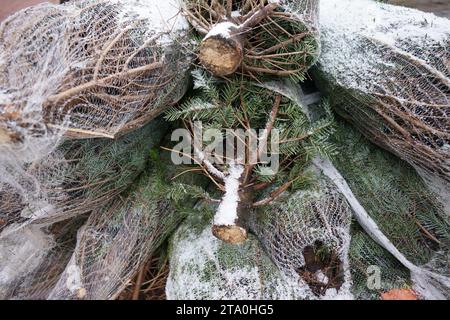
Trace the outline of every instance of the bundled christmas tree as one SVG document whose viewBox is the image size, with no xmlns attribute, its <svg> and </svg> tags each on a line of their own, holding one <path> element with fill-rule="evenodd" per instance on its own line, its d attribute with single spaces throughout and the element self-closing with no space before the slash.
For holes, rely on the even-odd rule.
<svg viewBox="0 0 450 320">
<path fill-rule="evenodd" d="M 192 210 L 196 199 L 192 194 L 199 191 L 206 181 L 197 175 L 183 175 L 182 180 L 172 184 L 167 179 L 173 175 L 174 169 L 168 160 L 163 162 L 154 148 L 151 153 L 151 167 L 138 180 L 131 191 L 102 208 L 95 209 L 78 233 L 76 246 L 70 261 L 61 275 L 58 282 L 46 298 L 53 299 L 115 299 L 128 284 L 141 266 L 145 263 L 185 216 Z"/>
<path fill-rule="evenodd" d="M 140 127 L 156 116 L 167 106 L 178 101 L 186 89 L 186 72 L 192 59 L 189 53 L 188 24 L 181 15 L 177 15 L 179 8 L 175 1 L 162 4 L 141 2 L 133 0 L 85 0 L 69 2 L 63 5 L 44 4 L 22 10 L 3 21 L 0 28 L 1 67 L 0 86 L 1 126 L 2 140 L 22 141 L 53 134 L 60 131 L 67 136 L 79 138 L 106 137 L 112 138 Z"/>
<path fill-rule="evenodd" d="M 421 175 L 430 187 L 441 196 L 446 211 L 450 214 L 450 174 L 449 124 L 448 119 L 450 112 L 450 75 L 448 65 L 450 57 L 450 20 L 416 10 L 376 3 L 370 0 L 357 1 L 345 0 L 321 0 L 320 28 L 322 33 L 322 52 L 315 75 L 319 87 L 330 96 L 332 104 L 337 112 L 350 121 L 372 141 L 397 155 L 411 164 Z"/>
<path fill-rule="evenodd" d="M 46 4 L 26 9 L 7 19 L 0 27 L 0 164 L 0 299 L 87 299 L 146 298 L 146 293 L 157 287 L 154 296 L 162 297 L 163 286 L 169 299 L 450 299 L 448 198 L 448 57 L 449 21 L 431 15 L 365 0 L 262 0 L 188 0 L 158 5 L 155 0 L 75 0 L 61 6 Z M 318 58 L 313 74 L 321 92 L 315 92 L 311 83 L 298 84 Z M 371 144 L 349 124 L 335 120 L 332 109 L 348 120 L 366 137 L 396 155 Z M 152 119 L 165 110 L 164 118 Z"/>
<path fill-rule="evenodd" d="M 64 244 L 54 234 L 34 226 L 26 227 L 6 238 L 4 248 L 0 247 L 0 253 L 4 253 L 15 247 L 17 252 L 10 260 L 6 259 L 0 264 L 0 273 L 4 282 L 3 287 L 6 291 L 3 298 L 35 299 L 115 299 L 128 284 L 139 268 L 144 264 L 184 217 L 192 210 L 196 199 L 192 194 L 200 191 L 206 180 L 197 175 L 183 175 L 182 180 L 175 183 L 168 182 L 168 178 L 176 172 L 173 166 L 168 166 L 169 162 L 161 160 L 155 148 L 151 152 L 151 164 L 129 191 L 101 206 L 91 207 L 92 213 L 81 226 L 79 219 L 72 223 L 65 221 L 60 223 L 66 232 L 61 234 L 66 236 L 78 229 L 77 234 L 72 236 L 70 245 Z M 21 262 L 19 268 L 15 263 Z"/>
<path fill-rule="evenodd" d="M 325 141 L 332 131 L 333 119 L 329 113 L 323 118 L 313 123 L 296 102 L 259 85 L 234 77 L 222 82 L 199 70 L 193 71 L 195 91 L 193 97 L 179 107 L 175 107 L 166 111 L 166 118 L 172 121 L 181 120 L 187 131 L 184 141 L 174 150 L 175 154 L 180 153 L 187 162 L 193 160 L 224 195 L 218 206 L 214 220 L 213 233 L 222 240 L 232 243 L 239 243 L 247 239 L 248 225 L 254 209 L 269 204 L 287 190 L 295 190 L 308 182 L 309 178 L 303 171 L 313 157 L 319 154 L 324 156 L 333 152 L 333 146 Z"/>
<path fill-rule="evenodd" d="M 0 169 L 3 175 L 0 187 L 0 228 L 2 237 L 30 223 L 48 225 L 71 217 L 89 213 L 98 206 L 106 204 L 128 188 L 145 168 L 148 160 L 148 153 L 155 146 L 159 144 L 168 126 L 159 120 L 155 120 L 144 127 L 117 140 L 103 139 L 72 140 L 64 142 L 59 148 L 43 159 L 31 163 L 20 171 L 5 166 Z"/>
<path fill-rule="evenodd" d="M 58 5 L 47 3 L 25 9 L 6 19 L 0 26 L 0 200 L 0 229 L 15 221 L 31 220 L 59 216 L 66 217 L 91 210 L 93 205 L 100 205 L 107 199 L 117 195 L 126 188 L 141 170 L 137 152 L 149 150 L 142 142 L 151 138 L 151 130 L 155 131 L 154 142 L 162 135 L 156 127 L 117 141 L 65 141 L 68 139 L 119 138 L 127 133 L 138 130 L 169 106 L 181 99 L 188 86 L 187 71 L 193 58 L 187 33 L 188 23 L 178 12 L 176 3 L 146 3 L 133 0 L 84 0 Z"/>
<path fill-rule="evenodd" d="M 447 277 L 450 275 L 447 268 L 441 268 L 447 264 L 450 247 L 449 220 L 434 194 L 428 191 L 418 174 L 401 160 L 381 149 L 374 146 L 347 124 L 340 122 L 332 140 L 338 148 L 339 154 L 332 160 L 346 180 L 358 199 L 386 236 L 409 260 L 415 264 Z M 353 284 L 352 291 L 356 298 L 363 299 L 379 298 L 390 290 L 414 286 L 408 270 L 397 261 L 384 249 L 365 233 L 355 223 L 352 227 L 352 238 L 350 248 L 350 263 Z M 376 266 L 383 276 L 373 288 L 368 287 L 368 271 L 371 266 Z M 447 294 L 447 288 L 442 293 Z"/>
<path fill-rule="evenodd" d="M 227 76 L 237 71 L 255 78 L 262 75 L 279 76 L 290 76 L 297 79 L 304 79 L 304 72 L 316 61 L 319 51 L 318 31 L 317 26 L 318 6 L 319 0 L 251 0 L 247 1 L 235 0 L 220 0 L 216 1 L 198 0 L 186 0 L 183 7 L 184 14 L 195 29 L 203 38 L 198 50 L 199 62 L 216 76 Z"/>
</svg>

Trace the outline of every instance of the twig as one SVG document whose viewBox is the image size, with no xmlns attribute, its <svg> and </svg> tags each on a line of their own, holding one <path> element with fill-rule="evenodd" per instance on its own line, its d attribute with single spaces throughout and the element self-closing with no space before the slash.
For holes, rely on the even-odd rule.
<svg viewBox="0 0 450 320">
<path fill-rule="evenodd" d="M 259 201 L 255 202 L 254 202 L 252 206 L 255 207 L 266 205 L 270 203 L 276 199 L 293 184 L 294 181 L 290 181 L 288 182 L 287 182 L 277 189 L 272 192 L 269 196 Z"/>
<path fill-rule="evenodd" d="M 259 161 L 264 150 L 261 146 L 264 146 L 267 142 L 268 137 L 273 128 L 279 109 L 282 99 L 281 95 L 277 95 L 274 102 L 262 136 L 258 140 L 258 146 L 259 148 L 256 161 Z M 247 183 L 251 173 L 255 165 L 256 164 L 249 164 L 246 168 L 243 183 Z"/>
<path fill-rule="evenodd" d="M 49 102 L 54 103 L 82 92 L 86 90 L 90 89 L 96 86 L 105 84 L 109 81 L 113 80 L 119 77 L 125 77 L 132 76 L 141 72 L 150 71 L 164 66 L 163 62 L 155 62 L 150 64 L 117 73 L 118 74 L 113 74 L 98 80 L 92 80 L 88 82 L 73 88 L 67 90 L 55 95 L 49 97 L 48 100 Z"/>
<path fill-rule="evenodd" d="M 140 291 L 143 279 L 144 273 L 146 267 L 146 263 L 144 263 L 139 270 L 139 271 L 135 285 L 132 297 L 132 300 L 137 300 L 139 299 Z"/>
</svg>

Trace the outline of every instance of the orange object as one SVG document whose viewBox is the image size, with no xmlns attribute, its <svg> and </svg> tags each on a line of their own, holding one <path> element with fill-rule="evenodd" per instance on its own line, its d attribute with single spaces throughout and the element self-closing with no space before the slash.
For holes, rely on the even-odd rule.
<svg viewBox="0 0 450 320">
<path fill-rule="evenodd" d="M 392 290 L 382 293 L 381 296 L 382 300 L 419 300 L 419 298 L 417 294 L 411 289 L 392 289 Z"/>
</svg>

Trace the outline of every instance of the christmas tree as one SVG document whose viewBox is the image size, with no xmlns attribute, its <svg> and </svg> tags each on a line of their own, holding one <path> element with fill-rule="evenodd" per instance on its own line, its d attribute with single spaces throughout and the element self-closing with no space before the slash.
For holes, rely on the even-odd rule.
<svg viewBox="0 0 450 320">
<path fill-rule="evenodd" d="M 60 5 L 45 3 L 17 12 L 0 23 L 0 299 L 302 299 L 450 299 L 450 276 L 448 266 L 450 248 L 449 193 L 449 58 L 450 20 L 416 10 L 385 4 L 390 1 L 350 0 L 191 0 L 159 2 L 155 0 L 72 0 Z"/>
</svg>

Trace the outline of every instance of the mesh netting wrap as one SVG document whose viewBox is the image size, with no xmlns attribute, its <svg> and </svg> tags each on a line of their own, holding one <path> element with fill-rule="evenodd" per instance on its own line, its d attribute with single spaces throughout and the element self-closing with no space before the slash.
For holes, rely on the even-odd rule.
<svg viewBox="0 0 450 320">
<path fill-rule="evenodd" d="M 252 0 L 248 1 L 234 0 L 221 0 L 217 1 L 201 0 L 186 0 L 184 6 L 184 13 L 188 20 L 199 33 L 205 36 L 199 48 L 199 60 L 205 67 L 217 76 L 223 76 L 231 74 L 237 70 L 253 77 L 264 75 L 291 76 L 300 79 L 304 79 L 304 73 L 316 60 L 319 53 L 319 47 L 317 22 L 318 10 L 318 0 Z"/>
<path fill-rule="evenodd" d="M 255 237 L 251 234 L 247 241 L 239 245 L 229 244 L 214 237 L 211 233 L 212 211 L 209 215 L 190 215 L 177 230 L 171 241 L 170 252 L 170 272 L 166 287 L 166 295 L 169 300 L 186 299 L 229 299 L 233 300 L 258 299 L 304 299 L 313 295 L 306 286 L 300 286 L 296 280 L 287 277 L 277 268 L 266 254 Z"/>
<path fill-rule="evenodd" d="M 318 85 L 329 94 L 337 111 L 351 122 L 374 142 L 399 156 L 414 166 L 431 187 L 442 196 L 449 213 L 450 175 L 450 134 L 448 120 L 450 113 L 450 72 L 448 66 L 450 55 L 450 20 L 416 10 L 383 4 L 367 0 L 322 0 L 320 7 L 320 21 L 322 45 L 322 54 L 319 60 L 316 76 Z"/>
<path fill-rule="evenodd" d="M 156 165 L 151 172 L 143 175 L 136 184 L 131 192 L 123 199 L 118 199 L 106 206 L 94 210 L 83 227 L 78 231 L 77 242 L 74 252 L 59 280 L 48 296 L 49 299 L 92 299 L 96 300 L 115 299 L 130 282 L 137 272 L 139 267 L 144 264 L 194 205 L 195 199 L 189 191 L 190 186 L 200 185 L 205 181 L 198 175 L 184 175 L 182 183 L 174 184 L 167 183 L 167 175 L 161 176 L 162 171 L 169 172 L 164 168 Z"/>
<path fill-rule="evenodd" d="M 115 138 L 143 126 L 167 107 L 179 100 L 186 90 L 188 83 L 187 70 L 193 57 L 189 52 L 188 24 L 179 13 L 179 3 L 173 1 L 101 0 L 80 0 L 58 5 L 46 3 L 22 10 L 3 21 L 0 26 L 0 170 L 6 167 L 7 174 L 0 172 L 1 181 L 23 180 L 27 166 L 36 161 L 50 157 L 59 144 L 62 136 L 76 138 L 91 138 L 98 137 Z"/>
<path fill-rule="evenodd" d="M 378 300 L 382 298 L 382 294 L 391 290 L 411 288 L 412 285 L 408 269 L 406 268 L 374 241 L 363 231 L 359 228 L 355 228 L 352 233 L 352 238 L 350 246 L 349 255 L 352 279 L 353 281 L 352 292 L 355 298 L 359 300 Z M 370 276 L 374 276 L 372 280 Z"/>
<path fill-rule="evenodd" d="M 360 237 L 352 242 L 353 248 L 368 248 L 368 260 L 360 252 L 353 250 L 352 259 L 360 265 L 371 267 L 370 261 L 383 260 L 383 253 L 397 261 L 385 264 L 392 269 L 401 264 L 401 268 L 396 270 L 408 270 L 412 275 L 403 281 L 411 283 L 417 294 L 425 299 L 442 299 L 448 296 L 450 285 L 449 271 L 438 270 L 430 265 L 431 261 L 438 265 L 446 265 L 449 245 L 448 227 L 449 223 L 435 195 L 429 192 L 419 177 L 401 161 L 385 152 L 370 146 L 366 141 L 360 142 L 361 138 L 351 128 L 340 126 L 334 143 L 341 148 L 341 154 L 335 162 L 342 165 L 342 173 L 328 160 L 318 157 L 313 160 L 314 166 L 320 170 L 351 207 L 353 215 L 368 237 Z M 310 114 L 310 118 L 317 118 L 324 111 L 318 106 L 308 105 L 307 98 L 296 85 L 283 82 L 264 84 L 306 106 L 305 111 Z M 440 245 L 429 246 L 430 239 Z M 356 288 L 361 285 L 361 280 L 357 279 Z M 374 149 L 373 153 L 367 151 Z M 346 182 L 348 177 L 350 185 Z M 356 274 L 361 275 L 361 270 Z M 379 196 L 374 198 L 374 194 Z"/>
<path fill-rule="evenodd" d="M 0 246 L 0 297 L 5 298 L 8 294 L 10 286 L 14 286 L 17 279 L 25 276 L 27 272 L 34 270 L 42 261 L 47 253 L 51 250 L 54 245 L 54 238 L 43 230 L 32 228 L 25 228 L 2 240 Z"/>
<path fill-rule="evenodd" d="M 335 166 L 327 159 L 317 157 L 313 160 L 313 164 L 326 176 L 330 179 L 339 191 L 346 199 L 352 209 L 354 218 L 358 221 L 358 223 L 371 238 L 385 249 L 401 263 L 405 267 L 410 271 L 414 289 L 421 298 L 428 299 L 445 299 L 450 291 L 450 277 L 441 274 L 437 272 L 428 270 L 427 267 L 419 266 L 410 261 L 389 238 L 361 204 L 355 195 L 345 179 Z"/>
<path fill-rule="evenodd" d="M 36 226 L 27 226 L 11 234 L 0 241 L 0 299 L 45 299 L 57 281 L 61 273 L 69 260 L 75 245 L 76 230 L 80 227 L 85 219 L 76 218 L 53 226 L 52 228 L 43 228 Z"/>
<path fill-rule="evenodd" d="M 448 264 L 444 254 L 450 252 L 449 220 L 440 206 L 434 195 L 430 193 L 416 172 L 404 162 L 387 152 L 373 145 L 348 125 L 340 122 L 334 140 L 340 151 L 333 162 L 346 180 L 360 202 L 377 224 L 380 229 L 399 250 L 412 262 L 417 265 L 426 265 L 440 256 L 443 264 Z M 358 299 L 380 299 L 380 294 L 389 290 L 412 285 L 410 278 L 409 271 L 397 261 L 394 257 L 355 226 L 350 249 L 350 256 L 353 284 L 352 291 Z M 381 283 L 371 288 L 367 285 L 368 273 L 377 271 L 373 267 L 380 269 Z M 444 273 L 437 268 L 426 268 L 448 277 L 448 270 Z"/>
<path fill-rule="evenodd" d="M 187 22 L 179 14 L 179 7 L 176 1 L 168 1 L 163 4 L 156 1 L 118 0 L 82 0 L 59 5 L 46 3 L 20 11 L 3 22 L 0 28 L 1 67 L 0 85 L 2 133 L 11 132 L 10 139 L 22 139 L 26 136 L 44 135 L 51 129 L 62 129 L 66 135 L 77 137 L 113 137 L 141 126 L 156 116 L 164 108 L 180 99 L 186 85 L 186 72 L 192 57 L 187 50 Z"/>
<path fill-rule="evenodd" d="M 338 191 L 331 182 L 320 177 L 316 184 L 305 190 L 297 191 L 281 201 L 275 202 L 258 212 L 253 228 L 268 254 L 277 266 L 286 274 L 308 285 L 315 297 L 328 299 L 353 299 L 350 292 L 351 282 L 348 255 L 350 240 L 350 233 L 351 211 L 345 199 Z"/>
<path fill-rule="evenodd" d="M 0 171 L 2 182 L 0 186 L 0 231 L 5 228 L 0 237 L 6 236 L 21 227 L 30 223 L 41 224 L 51 224 L 71 217 L 89 213 L 92 209 L 107 203 L 129 187 L 146 166 L 149 152 L 153 147 L 159 144 L 168 125 L 159 120 L 155 120 L 142 128 L 126 135 L 116 140 L 102 139 L 71 140 L 64 143 L 48 156 L 27 166 L 20 171 L 6 167 L 0 167 Z"/>
</svg>

